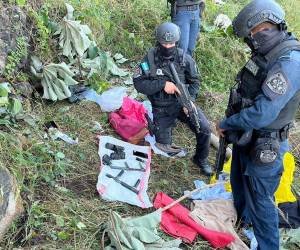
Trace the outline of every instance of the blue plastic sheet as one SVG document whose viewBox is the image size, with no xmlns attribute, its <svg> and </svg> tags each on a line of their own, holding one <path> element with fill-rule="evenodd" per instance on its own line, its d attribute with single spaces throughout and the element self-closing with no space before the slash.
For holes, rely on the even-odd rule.
<svg viewBox="0 0 300 250">
<path fill-rule="evenodd" d="M 190 198 L 194 200 L 204 200 L 223 199 L 232 199 L 232 193 L 226 191 L 224 185 L 217 185 L 211 188 L 202 190 L 192 195 Z M 202 181 L 198 180 L 195 180 L 194 183 L 195 184 L 195 188 L 200 188 L 206 186 L 206 183 Z"/>
</svg>

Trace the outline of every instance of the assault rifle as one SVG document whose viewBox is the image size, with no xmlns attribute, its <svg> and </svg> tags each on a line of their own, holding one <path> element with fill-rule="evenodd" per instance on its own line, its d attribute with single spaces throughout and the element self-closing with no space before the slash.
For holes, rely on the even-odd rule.
<svg viewBox="0 0 300 250">
<path fill-rule="evenodd" d="M 218 179 L 219 175 L 223 170 L 223 168 L 226 156 L 226 151 L 228 144 L 233 143 L 237 144 L 238 145 L 243 146 L 249 143 L 252 137 L 252 130 L 246 132 L 234 131 L 226 131 L 224 137 L 220 137 L 219 142 L 219 148 L 216 157 L 215 167 L 216 175 L 216 179 Z M 252 105 L 253 103 L 254 102 L 249 99 L 241 98 L 240 94 L 237 91 L 235 87 L 233 87 L 230 91 L 230 95 L 227 107 L 225 114 L 226 114 L 226 117 L 229 117 L 236 113 L 240 112 L 241 109 L 246 108 Z"/>
<path fill-rule="evenodd" d="M 215 166 L 216 176 L 216 180 L 218 180 L 219 176 L 219 174 L 223 171 L 223 167 L 225 162 L 226 154 L 226 150 L 228 145 L 228 141 L 226 140 L 226 136 L 222 137 L 220 137 L 219 142 L 219 148 L 217 152 Z"/>
<path fill-rule="evenodd" d="M 178 76 L 177 72 L 173 63 L 171 62 L 170 61 L 169 66 L 170 70 L 173 77 L 174 82 L 179 90 L 181 94 L 177 96 L 181 104 L 188 110 L 188 114 L 190 118 L 192 123 L 195 127 L 197 133 L 201 132 L 200 131 L 200 126 L 198 112 L 196 107 L 193 103 L 191 99 L 190 93 L 186 87 L 186 85 L 181 82 Z"/>
</svg>

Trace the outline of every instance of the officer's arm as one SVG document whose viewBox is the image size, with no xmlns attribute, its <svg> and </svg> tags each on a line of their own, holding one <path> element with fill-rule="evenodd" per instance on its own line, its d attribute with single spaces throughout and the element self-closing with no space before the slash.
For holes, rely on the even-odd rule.
<svg viewBox="0 0 300 250">
<path fill-rule="evenodd" d="M 220 123 L 220 128 L 228 130 L 242 130 L 247 131 L 253 129 L 258 129 L 266 127 L 274 121 L 278 116 L 280 112 L 300 88 L 300 81 L 299 77 L 300 73 L 300 65 L 289 61 L 280 65 L 280 67 L 277 66 L 271 70 L 262 86 L 262 90 L 263 94 L 259 95 L 256 99 L 254 105 L 248 108 L 242 109 L 240 113 L 231 116 Z"/>
<path fill-rule="evenodd" d="M 166 82 L 165 80 L 161 79 L 154 78 L 148 75 L 142 70 L 141 65 L 139 65 L 136 69 L 133 79 L 134 86 L 138 92 L 142 93 L 146 95 L 152 95 L 164 89 Z"/>
<path fill-rule="evenodd" d="M 188 89 L 191 96 L 194 101 L 197 98 L 200 86 L 200 78 L 196 63 L 195 62 L 190 55 L 186 55 L 186 64 L 185 73 L 186 83 L 189 84 Z"/>
</svg>

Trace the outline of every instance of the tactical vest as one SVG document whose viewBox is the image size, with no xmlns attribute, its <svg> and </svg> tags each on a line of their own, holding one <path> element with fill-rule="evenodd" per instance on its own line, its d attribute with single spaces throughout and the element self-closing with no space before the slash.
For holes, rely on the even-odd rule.
<svg viewBox="0 0 300 250">
<path fill-rule="evenodd" d="M 149 65 L 150 73 L 150 77 L 159 80 L 168 81 L 172 81 L 172 75 L 170 70 L 168 61 L 163 59 L 159 57 L 158 53 L 157 48 L 151 48 L 148 52 L 147 57 Z M 153 106 L 160 107 L 164 107 L 178 103 L 176 96 L 168 94 L 163 90 L 148 97 L 151 102 Z M 185 71 L 186 63 L 185 54 L 181 48 L 177 48 L 177 52 L 174 58 L 173 62 L 179 77 L 180 81 L 184 84 L 186 83 L 185 75 Z"/>
<path fill-rule="evenodd" d="M 176 6 L 187 6 L 200 4 L 202 1 L 203 0 L 176 0 Z"/>
<path fill-rule="evenodd" d="M 266 55 L 264 56 L 256 55 L 251 58 L 240 72 L 237 77 L 238 87 L 237 91 L 245 101 L 243 102 L 248 104 L 250 99 L 253 104 L 255 99 L 258 95 L 262 93 L 261 87 L 265 80 L 269 71 L 279 58 L 285 55 L 287 55 L 294 50 L 300 51 L 300 43 L 296 40 L 286 40 L 279 44 Z M 293 121 L 299 105 L 300 101 L 300 89 L 290 100 L 278 115 L 277 119 L 264 129 L 269 130 L 278 130 L 284 127 L 289 124 Z"/>
</svg>

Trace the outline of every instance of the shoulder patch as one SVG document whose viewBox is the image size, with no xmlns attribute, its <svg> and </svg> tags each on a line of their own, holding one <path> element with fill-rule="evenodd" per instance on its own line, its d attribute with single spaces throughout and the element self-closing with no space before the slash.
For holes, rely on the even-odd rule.
<svg viewBox="0 0 300 250">
<path fill-rule="evenodd" d="M 272 75 L 272 76 L 267 79 L 266 84 L 269 88 L 270 90 L 276 94 L 280 95 L 284 95 L 285 94 L 287 90 L 288 84 L 285 78 L 281 72 L 279 72 Z"/>
<path fill-rule="evenodd" d="M 278 96 L 285 95 L 289 87 L 289 83 L 285 76 L 282 72 L 279 71 L 269 76 L 266 80 L 262 86 L 262 89 L 266 96 L 270 98 L 272 100 L 276 98 Z"/>
</svg>

